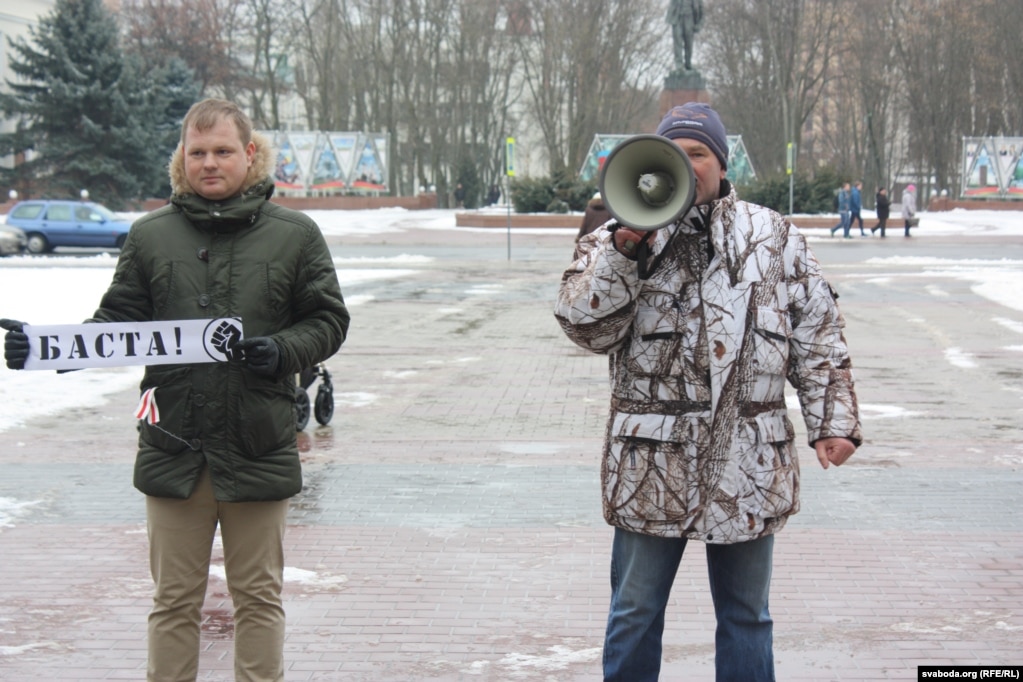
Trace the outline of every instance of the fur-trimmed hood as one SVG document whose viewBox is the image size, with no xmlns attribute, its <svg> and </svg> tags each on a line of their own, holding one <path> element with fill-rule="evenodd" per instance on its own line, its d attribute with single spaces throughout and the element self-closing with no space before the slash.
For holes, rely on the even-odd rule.
<svg viewBox="0 0 1023 682">
<path fill-rule="evenodd" d="M 252 166 L 249 169 L 243 188 L 243 193 L 272 175 L 274 164 L 274 155 L 271 142 L 267 137 L 253 130 L 252 139 L 256 146 L 256 151 Z M 170 159 L 168 170 L 173 195 L 197 194 L 187 180 L 184 167 L 183 148 L 180 142 Z"/>
</svg>

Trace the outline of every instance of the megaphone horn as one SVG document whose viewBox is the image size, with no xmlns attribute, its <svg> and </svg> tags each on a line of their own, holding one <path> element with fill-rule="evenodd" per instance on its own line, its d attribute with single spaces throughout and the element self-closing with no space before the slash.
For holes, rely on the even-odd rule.
<svg viewBox="0 0 1023 682">
<path fill-rule="evenodd" d="M 609 154 L 603 166 L 599 180 L 599 188 L 609 213 L 622 225 L 638 231 L 652 231 L 668 226 L 690 210 L 695 200 L 695 178 L 691 164 L 685 152 L 671 140 L 657 135 L 645 134 L 630 137 L 618 144 Z"/>
</svg>

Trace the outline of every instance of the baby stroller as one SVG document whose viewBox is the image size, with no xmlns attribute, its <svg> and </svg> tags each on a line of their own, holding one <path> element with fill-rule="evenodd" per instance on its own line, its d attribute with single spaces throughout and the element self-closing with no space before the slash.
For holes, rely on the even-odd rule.
<svg viewBox="0 0 1023 682">
<path fill-rule="evenodd" d="M 326 425 L 331 421 L 334 410 L 333 387 L 330 374 L 322 363 L 314 367 L 304 369 L 298 375 L 295 398 L 295 410 L 296 426 L 298 431 L 304 430 L 309 421 L 311 411 L 319 425 Z M 312 405 L 307 390 L 318 377 L 320 381 L 315 400 Z"/>
</svg>

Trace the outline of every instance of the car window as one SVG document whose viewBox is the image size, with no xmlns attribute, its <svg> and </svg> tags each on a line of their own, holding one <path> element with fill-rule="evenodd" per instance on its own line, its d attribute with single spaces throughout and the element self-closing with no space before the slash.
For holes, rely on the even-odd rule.
<svg viewBox="0 0 1023 682">
<path fill-rule="evenodd" d="M 91 210 L 109 221 L 115 221 L 119 219 L 114 213 L 104 206 L 100 204 L 90 204 L 89 206 Z"/>
<path fill-rule="evenodd" d="M 71 210 L 71 206 L 58 204 L 56 205 L 52 205 L 47 212 L 47 220 L 66 221 L 70 221 L 72 213 Z"/>
<path fill-rule="evenodd" d="M 11 213 L 11 218 L 22 219 L 33 219 L 38 218 L 44 208 L 44 204 L 24 204 L 16 207 Z"/>
<path fill-rule="evenodd" d="M 87 206 L 79 206 L 75 208 L 75 216 L 77 221 L 92 222 L 103 222 L 104 218 L 98 211 Z"/>
</svg>

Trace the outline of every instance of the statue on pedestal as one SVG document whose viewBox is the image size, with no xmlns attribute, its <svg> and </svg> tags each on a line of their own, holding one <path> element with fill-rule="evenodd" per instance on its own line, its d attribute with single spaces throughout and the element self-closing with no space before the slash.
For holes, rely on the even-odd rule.
<svg viewBox="0 0 1023 682">
<path fill-rule="evenodd" d="M 703 0 L 671 0 L 667 19 L 672 28 L 676 72 L 685 71 L 693 71 L 692 62 L 693 45 L 695 33 L 699 31 L 703 21 Z"/>
<path fill-rule="evenodd" d="M 674 49 L 674 69 L 665 81 L 665 87 L 670 90 L 703 90 L 706 85 L 700 72 L 693 68 L 692 59 L 695 35 L 702 25 L 704 17 L 702 0 L 670 0 L 667 20 L 672 29 Z"/>
</svg>

